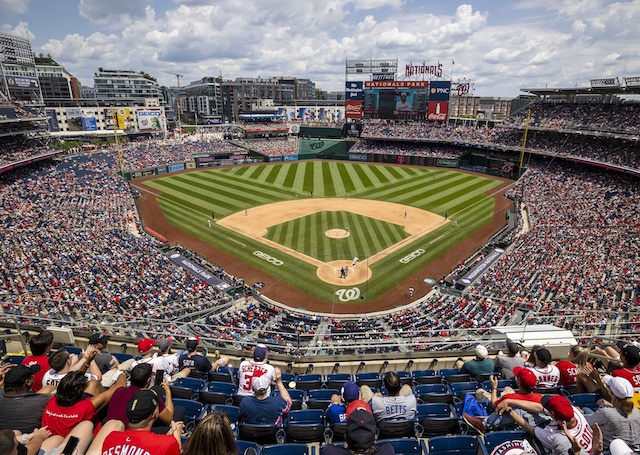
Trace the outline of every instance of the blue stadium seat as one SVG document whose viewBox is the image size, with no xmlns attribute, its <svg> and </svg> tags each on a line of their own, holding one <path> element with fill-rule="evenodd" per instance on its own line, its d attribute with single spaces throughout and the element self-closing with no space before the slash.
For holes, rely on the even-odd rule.
<svg viewBox="0 0 640 455">
<path fill-rule="evenodd" d="M 394 419 L 392 420 L 381 420 L 377 422 L 378 433 L 378 437 L 382 439 L 389 438 L 404 438 L 406 437 L 415 438 L 416 434 L 416 421 L 413 419 Z"/>
<path fill-rule="evenodd" d="M 443 368 L 438 371 L 438 374 L 442 377 L 448 376 L 451 375 L 458 374 L 460 370 L 460 368 Z"/>
<path fill-rule="evenodd" d="M 307 443 L 324 441 L 324 432 L 325 428 L 324 417 L 324 411 L 319 409 L 308 409 L 306 410 L 290 411 L 285 425 L 286 437 L 287 442 L 298 442 Z"/>
<path fill-rule="evenodd" d="M 238 423 L 238 440 L 245 440 L 255 442 L 261 445 L 277 443 L 280 444 L 284 442 L 286 437 L 286 433 L 282 426 L 267 424 L 256 424 Z"/>
<path fill-rule="evenodd" d="M 330 442 L 340 442 L 345 440 L 346 426 L 346 422 L 341 422 L 343 423 L 338 423 L 330 424 L 329 427 L 332 436 Z"/>
<path fill-rule="evenodd" d="M 306 395 L 305 391 L 296 389 L 291 389 L 287 391 L 292 399 L 291 410 L 298 410 L 302 409 L 304 401 L 306 400 Z M 275 387 L 271 394 L 274 396 L 279 396 L 280 394 L 278 389 Z"/>
<path fill-rule="evenodd" d="M 323 381 L 321 374 L 303 374 L 296 377 L 296 389 L 302 390 L 306 391 L 315 389 L 319 389 L 322 387 Z"/>
<path fill-rule="evenodd" d="M 415 385 L 424 384 L 439 384 L 442 380 L 442 376 L 435 374 L 435 370 L 431 369 L 425 370 L 414 370 L 412 373 Z"/>
<path fill-rule="evenodd" d="M 353 381 L 352 375 L 347 373 L 334 373 L 326 375 L 325 384 L 328 389 L 336 389 L 341 390 L 345 382 L 349 381 Z"/>
<path fill-rule="evenodd" d="M 598 406 L 597 402 L 602 396 L 597 393 L 578 393 L 570 396 L 569 398 L 572 404 L 577 407 L 583 408 L 585 407 L 593 410 L 593 411 L 597 410 L 599 406 Z"/>
<path fill-rule="evenodd" d="M 213 382 L 224 382 L 233 383 L 232 372 L 226 367 L 218 367 L 217 371 L 210 371 L 208 374 L 208 381 Z"/>
<path fill-rule="evenodd" d="M 172 397 L 177 398 L 192 399 L 197 400 L 201 391 L 205 389 L 206 385 L 205 381 L 201 379 L 189 378 L 177 378 L 171 386 Z"/>
<path fill-rule="evenodd" d="M 292 381 L 293 382 L 295 383 L 296 378 L 295 374 L 291 373 L 282 373 L 281 377 L 282 381 L 286 388 L 293 388 L 289 386 Z M 292 387 L 295 388 L 295 387 L 296 386 Z"/>
<path fill-rule="evenodd" d="M 443 381 L 448 384 L 464 382 L 469 382 L 473 381 L 478 382 L 470 376 L 472 375 L 466 374 L 450 374 L 448 375 L 444 375 L 443 377 Z"/>
<path fill-rule="evenodd" d="M 474 396 L 477 389 L 480 388 L 479 384 L 475 381 L 471 381 L 467 382 L 458 382 L 449 384 L 449 387 L 453 395 L 463 400 L 466 394 L 466 393 L 470 393 Z"/>
<path fill-rule="evenodd" d="M 402 370 L 394 372 L 398 375 L 399 379 L 400 377 L 401 384 L 405 385 L 409 385 L 411 386 L 413 382 L 413 378 L 410 372 L 405 371 L 403 370 Z"/>
<path fill-rule="evenodd" d="M 449 436 L 437 436 L 429 438 L 427 444 L 427 453 L 430 455 L 476 455 L 478 448 L 478 442 L 476 437 L 471 435 L 451 435 Z"/>
<path fill-rule="evenodd" d="M 216 405 L 210 405 L 211 411 L 218 411 L 223 413 L 227 415 L 232 425 L 236 424 L 238 422 L 239 412 L 239 407 L 231 405 L 214 404 Z"/>
<path fill-rule="evenodd" d="M 202 403 L 209 404 L 225 404 L 229 405 L 233 404 L 233 398 L 237 391 L 237 387 L 233 383 L 223 382 L 209 382 L 203 390 L 199 392 L 199 399 Z"/>
<path fill-rule="evenodd" d="M 526 432 L 522 430 L 503 430 L 499 431 L 495 431 L 489 432 L 484 435 L 484 437 L 477 436 L 479 448 L 478 455 L 489 455 L 501 444 L 505 442 L 530 440 Z"/>
<path fill-rule="evenodd" d="M 172 400 L 175 407 L 180 406 L 184 407 L 186 411 L 184 420 L 185 426 L 185 431 L 192 431 L 195 427 L 197 422 L 201 420 L 206 413 L 207 409 L 205 405 L 198 401 L 194 400 L 177 398 L 173 398 Z"/>
<path fill-rule="evenodd" d="M 114 352 L 109 353 L 120 363 L 123 363 L 134 358 L 133 354 Z"/>
<path fill-rule="evenodd" d="M 3 359 L 3 363 L 9 363 L 13 364 L 20 365 L 25 357 L 26 356 L 16 355 L 8 355 Z"/>
<path fill-rule="evenodd" d="M 320 409 L 324 410 L 328 407 L 331 402 L 331 396 L 335 394 L 339 395 L 340 391 L 336 389 L 315 389 L 307 391 L 307 398 L 306 402 L 308 409 Z"/>
<path fill-rule="evenodd" d="M 245 455 L 243 454 L 249 455 L 249 454 L 248 450 L 252 449 L 255 450 L 256 455 L 260 455 L 260 447 L 257 443 L 249 441 L 237 440 L 236 443 L 238 450 L 239 455 Z"/>
<path fill-rule="evenodd" d="M 380 389 L 382 386 L 382 379 L 379 373 L 373 372 L 369 372 L 365 373 L 359 373 L 355 375 L 355 381 L 357 385 L 361 387 L 361 386 L 366 385 L 373 389 Z"/>
<path fill-rule="evenodd" d="M 416 386 L 416 395 L 420 402 L 425 403 L 441 403 L 454 404 L 454 397 L 449 388 L 443 384 L 422 384 Z"/>
<path fill-rule="evenodd" d="M 498 382 L 498 393 L 502 392 L 503 391 L 505 387 L 513 387 L 514 385 L 512 380 L 510 379 L 499 379 Z M 481 385 L 481 387 L 485 390 L 489 392 L 491 392 L 492 387 L 490 381 L 483 381 Z"/>
<path fill-rule="evenodd" d="M 445 403 L 429 403 L 418 405 L 417 410 L 416 420 L 422 428 L 422 433 L 416 436 L 421 437 L 430 437 L 434 436 L 460 434 L 463 429 L 458 418 L 452 410 L 451 406 Z"/>
<path fill-rule="evenodd" d="M 424 443 L 414 438 L 394 438 L 392 439 L 380 439 L 376 441 L 376 445 L 378 446 L 384 443 L 390 443 L 394 447 L 394 451 L 396 455 L 423 455 L 427 453 L 425 448 Z"/>
<path fill-rule="evenodd" d="M 262 447 L 261 455 L 309 455 L 309 449 L 306 444 L 298 443 L 286 443 L 284 444 L 270 445 L 266 445 Z"/>
</svg>

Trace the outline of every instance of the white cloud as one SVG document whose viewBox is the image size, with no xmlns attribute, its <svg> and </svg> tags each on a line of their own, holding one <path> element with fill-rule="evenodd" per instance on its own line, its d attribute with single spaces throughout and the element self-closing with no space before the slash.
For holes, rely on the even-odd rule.
<svg viewBox="0 0 640 455">
<path fill-rule="evenodd" d="M 8 16 L 13 15 L 19 15 L 27 13 L 29 8 L 28 7 L 31 0 L 0 0 L 0 11 Z"/>
<path fill-rule="evenodd" d="M 380 8 L 382 7 L 395 9 L 399 8 L 404 4 L 404 0 L 352 0 L 352 2 L 355 6 L 356 10 L 368 10 Z"/>
<path fill-rule="evenodd" d="M 3 24 L 0 28 L 2 32 L 13 34 L 23 38 L 27 38 L 31 41 L 35 40 L 35 36 L 30 30 L 27 22 L 20 21 L 15 27 L 11 27 L 11 26 L 7 24 Z"/>
<path fill-rule="evenodd" d="M 146 2 L 135 0 L 80 0 L 79 7 L 79 14 L 90 22 L 103 28 L 116 30 L 128 26 L 138 19 L 145 16 Z"/>
</svg>

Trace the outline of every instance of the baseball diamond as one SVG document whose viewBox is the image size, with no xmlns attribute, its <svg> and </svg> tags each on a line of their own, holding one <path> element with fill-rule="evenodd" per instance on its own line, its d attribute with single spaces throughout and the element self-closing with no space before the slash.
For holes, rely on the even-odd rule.
<svg viewBox="0 0 640 455">
<path fill-rule="evenodd" d="M 502 179 L 450 170 L 344 162 L 309 161 L 281 164 L 222 168 L 194 171 L 135 182 L 140 190 L 156 200 L 164 216 L 143 216 L 148 227 L 163 235 L 168 232 L 166 223 L 237 259 L 223 262 L 219 256 L 209 258 L 231 271 L 238 260 L 271 276 L 276 282 L 263 290 L 268 297 L 271 289 L 284 284 L 297 289 L 307 296 L 304 305 L 311 299 L 321 302 L 361 303 L 378 299 L 399 287 L 410 277 L 425 286 L 419 273 L 427 265 L 494 220 L 495 212 L 507 210 L 504 202 L 498 207 L 491 193 L 504 184 Z M 296 307 L 302 306 L 297 295 L 290 299 L 278 297 L 283 303 Z M 208 225 L 210 212 L 217 213 L 210 229 Z M 351 300 L 345 300 L 345 291 L 341 287 L 350 290 Z M 341 274 L 343 267 L 349 267 L 346 275 Z M 359 257 L 357 264 L 353 264 L 353 257 Z"/>
</svg>

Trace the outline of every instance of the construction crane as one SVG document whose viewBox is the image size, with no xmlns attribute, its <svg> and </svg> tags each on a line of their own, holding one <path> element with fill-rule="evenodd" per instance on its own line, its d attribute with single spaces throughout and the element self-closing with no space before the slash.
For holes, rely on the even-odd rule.
<svg viewBox="0 0 640 455">
<path fill-rule="evenodd" d="M 178 117 L 178 127 L 177 131 L 182 132 L 181 123 L 181 113 L 182 109 L 181 98 L 177 97 L 176 99 L 178 106 L 177 105 Z M 176 76 L 178 89 L 182 88 L 181 87 L 180 82 L 180 78 L 184 76 L 183 75 L 178 73 L 167 71 L 161 70 L 162 72 Z"/>
</svg>

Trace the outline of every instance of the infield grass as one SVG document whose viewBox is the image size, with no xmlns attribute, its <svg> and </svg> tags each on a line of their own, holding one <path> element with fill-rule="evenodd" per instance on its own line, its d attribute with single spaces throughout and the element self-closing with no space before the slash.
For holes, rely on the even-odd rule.
<svg viewBox="0 0 640 455">
<path fill-rule="evenodd" d="M 489 222 L 493 216 L 495 200 L 485 194 L 502 182 L 496 179 L 451 170 L 347 162 L 303 161 L 297 162 L 207 169 L 149 180 L 144 183 L 163 193 L 157 200 L 170 223 L 251 265 L 323 301 L 333 302 L 338 288 L 317 278 L 315 266 L 214 223 L 211 229 L 207 224 L 213 210 L 217 219 L 258 206 L 297 198 L 322 197 L 344 197 L 388 201 L 432 212 L 457 222 L 457 228 L 449 223 L 375 262 L 370 267 L 374 275 L 367 284 L 367 298 L 373 300 L 414 273 Z M 267 237 L 279 244 L 327 262 L 336 259 L 350 259 L 357 254 L 362 259 L 407 236 L 400 226 L 347 212 L 321 212 L 269 228 Z M 346 239 L 331 240 L 324 237 L 324 230 L 349 226 L 353 235 Z M 282 260 L 283 264 L 277 266 L 254 255 L 257 250 Z M 406 264 L 398 261 L 418 248 L 426 252 Z"/>
</svg>

